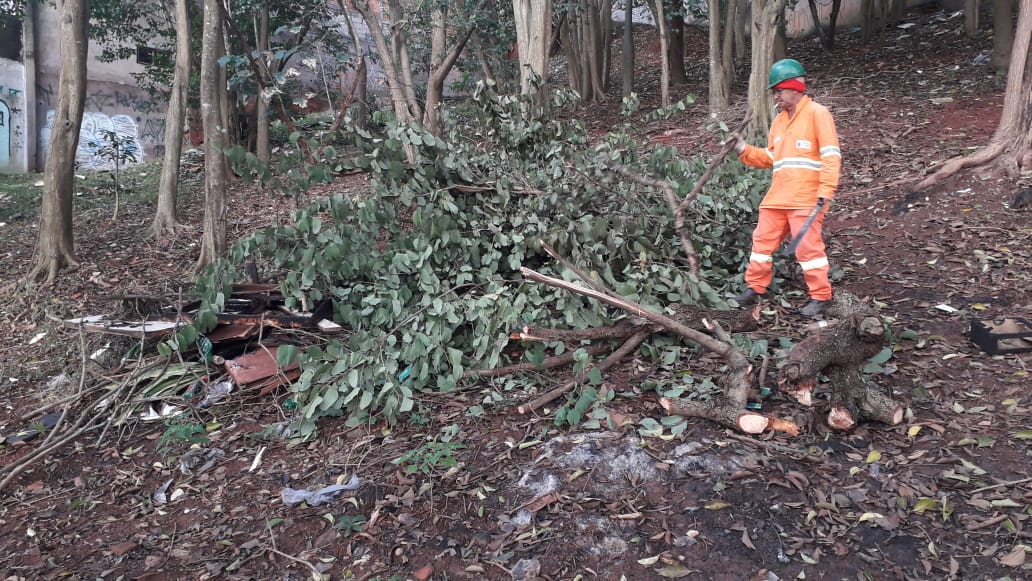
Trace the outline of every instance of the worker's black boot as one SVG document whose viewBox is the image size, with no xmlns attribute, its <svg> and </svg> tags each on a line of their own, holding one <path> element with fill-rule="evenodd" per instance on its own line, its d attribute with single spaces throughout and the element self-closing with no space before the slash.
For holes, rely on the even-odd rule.
<svg viewBox="0 0 1032 581">
<path fill-rule="evenodd" d="M 816 317 L 822 314 L 828 307 L 832 303 L 832 299 L 826 300 L 822 300 L 812 299 L 799 311 L 801 315 L 808 317 Z"/>
<path fill-rule="evenodd" d="M 756 292 L 752 289 L 748 287 L 735 296 L 734 299 L 739 305 L 743 307 L 755 304 L 763 295 Z"/>
</svg>

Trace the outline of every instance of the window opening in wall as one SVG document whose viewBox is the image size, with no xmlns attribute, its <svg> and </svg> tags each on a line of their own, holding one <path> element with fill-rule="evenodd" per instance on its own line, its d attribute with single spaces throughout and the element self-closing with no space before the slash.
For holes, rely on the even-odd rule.
<svg viewBox="0 0 1032 581">
<path fill-rule="evenodd" d="M 138 45 L 136 49 L 136 62 L 143 65 L 149 65 L 153 64 L 157 61 L 159 64 L 163 62 L 167 63 L 172 61 L 173 56 L 171 51 L 153 48 L 141 45 Z"/>
<path fill-rule="evenodd" d="M 0 15 L 0 58 L 18 61 L 22 61 L 22 21 L 20 16 L 6 15 Z"/>
</svg>

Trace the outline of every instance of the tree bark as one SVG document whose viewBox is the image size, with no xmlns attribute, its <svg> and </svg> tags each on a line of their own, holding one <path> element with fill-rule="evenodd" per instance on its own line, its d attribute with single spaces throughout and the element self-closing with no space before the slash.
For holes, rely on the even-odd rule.
<svg viewBox="0 0 1032 581">
<path fill-rule="evenodd" d="M 737 1 L 709 0 L 709 12 L 710 16 L 709 33 L 710 64 L 709 71 L 709 112 L 712 117 L 718 117 L 728 110 L 733 72 L 733 62 L 731 53 L 734 30 L 735 12 L 737 8 Z"/>
<path fill-rule="evenodd" d="M 404 71 L 404 63 L 399 60 L 400 51 L 395 50 L 397 43 L 401 41 L 393 35 L 390 43 L 384 34 L 378 6 L 374 7 L 368 0 L 353 0 L 352 4 L 363 18 L 377 48 L 380 64 L 384 71 L 395 116 L 400 123 L 413 123 L 422 117 L 422 113 L 418 110 L 418 103 L 411 99 L 409 90 L 405 87 L 407 82 L 411 88 L 411 71 Z M 414 165 L 419 159 L 418 151 L 410 144 L 405 144 L 406 160 Z"/>
<path fill-rule="evenodd" d="M 423 124 L 428 131 L 436 135 L 440 134 L 440 126 L 439 107 L 443 96 L 445 80 L 452 70 L 471 38 L 475 29 L 473 22 L 476 15 L 480 13 L 484 5 L 482 0 L 471 13 L 463 14 L 463 19 L 467 24 L 466 28 L 457 38 L 455 43 L 449 51 L 447 45 L 449 37 L 455 35 L 455 30 L 449 36 L 448 21 L 448 3 L 436 3 L 431 11 L 432 30 L 431 43 L 431 58 L 424 110 Z"/>
<path fill-rule="evenodd" d="M 946 162 L 939 170 L 922 180 L 916 187 L 919 192 L 943 182 L 965 168 L 976 168 L 982 173 L 1006 177 L 1015 177 L 1032 169 L 1032 59 L 1029 54 L 1032 47 L 1032 0 L 1021 0 L 1013 50 L 1011 57 L 1000 122 L 990 142 L 984 147 L 971 155 L 958 157 Z"/>
<path fill-rule="evenodd" d="M 669 52 L 668 46 L 669 42 L 669 36 L 667 32 L 666 16 L 664 5 L 664 0 L 654 0 L 656 12 L 655 17 L 657 24 L 660 42 L 661 66 L 661 106 L 666 108 L 670 103 L 670 75 Z"/>
<path fill-rule="evenodd" d="M 61 58 L 58 98 L 44 171 L 44 185 L 37 253 L 34 265 L 27 277 L 29 281 L 41 281 L 48 285 L 54 283 L 61 268 L 78 266 L 74 250 L 72 206 L 75 160 L 85 102 L 88 43 L 87 30 L 89 0 L 57 0 L 60 30 L 59 46 Z"/>
<path fill-rule="evenodd" d="M 204 0 L 201 70 L 201 107 L 205 157 L 205 208 L 200 255 L 197 265 L 199 269 L 212 263 L 224 254 L 226 247 L 226 222 L 224 193 L 227 181 L 226 166 L 223 152 L 225 145 L 224 129 L 221 125 L 221 94 L 225 89 L 219 86 L 220 76 L 218 59 L 222 49 L 222 18 L 218 0 Z"/>
<path fill-rule="evenodd" d="M 515 20 L 522 96 L 536 94 L 543 87 L 547 85 L 550 42 L 552 35 L 552 10 L 550 0 L 512 0 Z"/>
<path fill-rule="evenodd" d="M 269 97 L 266 90 L 260 88 L 257 95 L 256 100 L 254 121 L 255 125 L 255 156 L 262 163 L 268 165 L 271 159 L 270 126 L 268 113 L 269 105 Z M 256 48 L 259 55 L 258 59 L 262 62 L 264 71 L 269 70 L 268 53 L 270 45 L 269 40 L 269 11 L 267 6 L 263 5 L 256 16 L 255 28 L 256 32 Z"/>
<path fill-rule="evenodd" d="M 793 347 L 779 374 L 779 387 L 781 392 L 791 396 L 804 405 L 813 405 L 812 395 L 820 373 L 828 376 L 832 392 L 830 409 L 827 420 L 830 427 L 840 430 L 849 430 L 865 419 L 896 425 L 903 421 L 905 406 L 894 401 L 879 388 L 868 383 L 862 373 L 862 367 L 868 359 L 882 350 L 888 329 L 882 319 L 872 314 L 852 293 L 839 292 L 825 316 L 839 318 L 836 322 L 800 342 Z"/>
<path fill-rule="evenodd" d="M 685 27 L 683 3 L 669 0 L 660 0 L 669 4 L 663 9 L 667 16 L 669 41 L 667 46 L 668 56 L 668 65 L 670 69 L 670 83 L 674 86 L 682 86 L 688 82 L 685 70 Z"/>
<path fill-rule="evenodd" d="M 998 73 L 1006 73 L 1009 64 L 1014 42 L 1014 12 L 1015 0 L 993 0 L 992 7 L 993 31 L 993 50 L 991 60 L 991 64 Z"/>
<path fill-rule="evenodd" d="M 765 134 L 772 121 L 772 103 L 768 87 L 768 74 L 772 64 L 778 30 L 784 18 L 784 10 L 787 0 L 757 0 L 752 3 L 753 33 L 751 41 L 751 70 L 748 97 L 750 107 L 755 114 L 755 119 L 751 126 L 748 137 L 754 137 Z"/>
<path fill-rule="evenodd" d="M 633 5 L 631 0 L 624 0 L 624 23 L 622 45 L 622 96 L 627 99 L 634 91 L 634 66 L 635 60 L 633 34 Z"/>
<path fill-rule="evenodd" d="M 965 33 L 970 38 L 974 38 L 977 34 L 979 27 L 979 0 L 964 0 L 964 15 Z"/>
<path fill-rule="evenodd" d="M 176 57 L 173 81 L 165 126 L 164 145 L 165 149 L 159 187 L 156 213 L 151 229 L 152 236 L 159 239 L 166 235 L 173 236 L 178 225 L 176 208 L 183 137 L 191 70 L 191 44 L 188 0 L 175 0 Z"/>
</svg>

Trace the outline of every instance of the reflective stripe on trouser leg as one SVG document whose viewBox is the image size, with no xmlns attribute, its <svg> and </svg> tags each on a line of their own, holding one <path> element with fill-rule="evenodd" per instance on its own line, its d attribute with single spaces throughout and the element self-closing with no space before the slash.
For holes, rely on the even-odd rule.
<svg viewBox="0 0 1032 581">
<path fill-rule="evenodd" d="M 823 211 L 814 221 L 796 249 L 796 257 L 802 270 L 811 298 L 819 300 L 827 300 L 832 298 L 832 289 L 828 278 L 829 264 L 824 245 L 822 231 L 824 216 Z M 799 230 L 809 213 L 808 209 L 791 212 L 789 220 L 793 234 Z"/>
<path fill-rule="evenodd" d="M 745 281 L 748 286 L 758 293 L 765 293 L 769 286 L 773 277 L 773 255 L 790 230 L 788 215 L 789 210 L 781 210 L 760 208 L 757 225 L 753 233 L 752 253 L 745 276 Z"/>
</svg>

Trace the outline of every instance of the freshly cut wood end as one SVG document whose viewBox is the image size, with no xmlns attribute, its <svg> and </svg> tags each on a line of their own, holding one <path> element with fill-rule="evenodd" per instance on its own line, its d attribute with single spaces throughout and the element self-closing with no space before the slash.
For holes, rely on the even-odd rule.
<svg viewBox="0 0 1032 581">
<path fill-rule="evenodd" d="M 812 393 L 813 387 L 809 385 L 801 385 L 794 388 L 788 388 L 782 387 L 781 390 L 795 399 L 801 404 L 807 406 L 812 406 Z"/>
<path fill-rule="evenodd" d="M 836 406 L 831 408 L 828 415 L 827 420 L 828 425 L 833 429 L 841 431 L 847 431 L 853 429 L 856 424 L 852 414 L 845 408 Z"/>
<path fill-rule="evenodd" d="M 801 430 L 798 424 L 792 421 L 778 418 L 771 418 L 769 428 L 773 431 L 777 431 L 786 433 L 792 436 L 798 436 Z"/>
<path fill-rule="evenodd" d="M 750 434 L 759 434 L 766 430 L 771 423 L 771 419 L 760 414 L 744 413 L 737 418 L 738 427 L 742 432 Z"/>
<path fill-rule="evenodd" d="M 673 403 L 670 398 L 661 398 L 659 401 L 660 404 L 667 413 L 670 414 Z"/>
<path fill-rule="evenodd" d="M 892 425 L 898 425 L 903 422 L 905 415 L 905 407 L 901 405 L 894 410 L 892 417 Z"/>
</svg>

